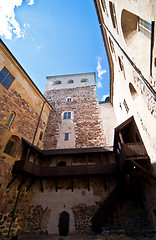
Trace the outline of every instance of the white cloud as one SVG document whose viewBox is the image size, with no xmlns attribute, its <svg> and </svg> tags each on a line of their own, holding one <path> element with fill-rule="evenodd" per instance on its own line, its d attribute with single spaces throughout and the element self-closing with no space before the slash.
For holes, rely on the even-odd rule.
<svg viewBox="0 0 156 240">
<path fill-rule="evenodd" d="M 104 69 L 102 69 L 101 62 L 101 57 L 98 57 L 98 65 L 96 69 L 98 74 L 98 76 L 101 80 L 103 78 L 102 75 L 106 73 L 106 70 Z"/>
<path fill-rule="evenodd" d="M 28 5 L 33 5 L 34 4 L 34 0 L 28 0 L 27 3 L 28 1 Z"/>
<path fill-rule="evenodd" d="M 99 80 L 97 83 L 97 88 L 102 88 L 102 84 Z"/>
<path fill-rule="evenodd" d="M 109 98 L 109 94 L 104 95 L 102 96 L 101 101 L 105 101 L 108 96 Z"/>
<path fill-rule="evenodd" d="M 43 48 L 44 45 L 42 43 L 38 45 L 37 48 L 39 51 L 42 47 Z"/>
<path fill-rule="evenodd" d="M 24 27 L 23 30 L 15 18 L 15 11 L 14 13 L 15 8 L 17 8 L 22 5 L 22 1 L 24 0 L 0 0 L 0 36 L 2 36 L 6 38 L 7 39 L 12 39 L 13 34 L 15 34 L 17 38 L 25 37 L 24 36 L 25 32 L 25 29 L 24 28 L 27 26 L 28 28 L 28 25 L 25 25 L 24 23 Z M 33 0 L 29 0 L 29 3 L 27 4 L 31 5 L 35 3 L 34 2 Z"/>
</svg>

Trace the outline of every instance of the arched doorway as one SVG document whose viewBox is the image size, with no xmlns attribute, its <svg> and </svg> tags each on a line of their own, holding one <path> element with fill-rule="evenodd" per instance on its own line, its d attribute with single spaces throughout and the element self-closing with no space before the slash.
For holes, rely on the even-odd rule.
<svg viewBox="0 0 156 240">
<path fill-rule="evenodd" d="M 59 219 L 59 235 L 62 236 L 67 236 L 69 232 L 69 214 L 66 212 L 62 212 Z"/>
</svg>

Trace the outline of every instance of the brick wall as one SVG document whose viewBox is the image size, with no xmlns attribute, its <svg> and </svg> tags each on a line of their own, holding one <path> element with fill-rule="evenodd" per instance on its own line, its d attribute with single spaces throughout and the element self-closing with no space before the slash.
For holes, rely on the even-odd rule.
<svg viewBox="0 0 156 240">
<path fill-rule="evenodd" d="M 103 135 L 102 126 L 99 110 L 99 106 L 97 98 L 95 86 L 89 86 L 85 87 L 75 88 L 68 89 L 56 90 L 47 91 L 45 96 L 50 103 L 55 108 L 56 112 L 51 112 L 49 118 L 44 140 L 44 149 L 56 148 L 59 133 L 59 129 L 61 121 L 61 116 L 62 112 L 69 111 L 73 111 L 74 115 L 74 119 L 73 119 L 75 130 L 75 148 L 86 147 L 92 147 L 105 145 L 105 139 Z M 72 98 L 72 102 L 67 102 L 68 97 Z"/>
</svg>

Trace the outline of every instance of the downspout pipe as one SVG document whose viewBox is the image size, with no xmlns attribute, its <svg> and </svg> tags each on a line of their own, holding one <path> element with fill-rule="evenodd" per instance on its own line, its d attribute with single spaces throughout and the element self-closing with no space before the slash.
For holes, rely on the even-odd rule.
<svg viewBox="0 0 156 240">
<path fill-rule="evenodd" d="M 36 128 L 33 139 L 32 144 L 34 144 L 35 139 L 39 125 L 41 117 L 45 103 L 46 103 L 46 100 L 45 100 L 42 106 L 39 117 Z"/>
<path fill-rule="evenodd" d="M 115 42 L 123 53 L 131 65 L 133 69 L 134 69 L 137 74 L 137 75 L 141 81 L 148 91 L 155 101 L 156 101 L 156 92 L 150 84 L 145 78 L 142 74 L 140 70 L 138 69 L 134 63 L 129 57 L 123 49 L 119 44 L 110 31 L 104 23 L 100 23 L 100 27 L 103 26 L 104 26 L 104 27 L 109 33 Z"/>
</svg>

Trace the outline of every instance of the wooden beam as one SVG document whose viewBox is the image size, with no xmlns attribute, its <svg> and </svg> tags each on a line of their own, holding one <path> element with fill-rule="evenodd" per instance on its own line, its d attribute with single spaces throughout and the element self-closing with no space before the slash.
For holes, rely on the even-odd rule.
<svg viewBox="0 0 156 240">
<path fill-rule="evenodd" d="M 124 141 L 120 130 L 119 133 L 119 137 L 122 144 L 124 144 Z"/>
<path fill-rule="evenodd" d="M 55 187 L 56 193 L 58 191 L 57 184 L 57 178 L 55 178 Z"/>
<path fill-rule="evenodd" d="M 25 175 L 22 179 L 21 183 L 20 184 L 17 189 L 18 191 L 20 189 L 26 180 L 27 178 Z"/>
<path fill-rule="evenodd" d="M 88 191 L 90 191 L 90 179 L 88 175 Z"/>
<path fill-rule="evenodd" d="M 71 187 L 72 193 L 74 189 L 73 188 L 73 177 L 71 177 Z"/>
<path fill-rule="evenodd" d="M 133 160 L 130 160 L 131 162 L 145 173 L 153 179 L 156 180 L 156 177 L 154 176 L 143 167 L 139 164 Z"/>
<path fill-rule="evenodd" d="M 15 180 L 18 176 L 17 174 L 8 184 L 6 187 L 7 190 L 10 186 Z"/>
<path fill-rule="evenodd" d="M 105 191 L 107 191 L 106 180 L 105 175 L 104 177 L 104 187 Z"/>
<path fill-rule="evenodd" d="M 42 178 L 40 178 L 40 183 L 41 189 L 40 189 L 42 193 L 44 192 L 42 180 Z"/>
<path fill-rule="evenodd" d="M 33 178 L 31 182 L 28 186 L 26 190 L 27 193 L 28 191 L 31 187 L 35 181 L 35 178 Z"/>
</svg>

